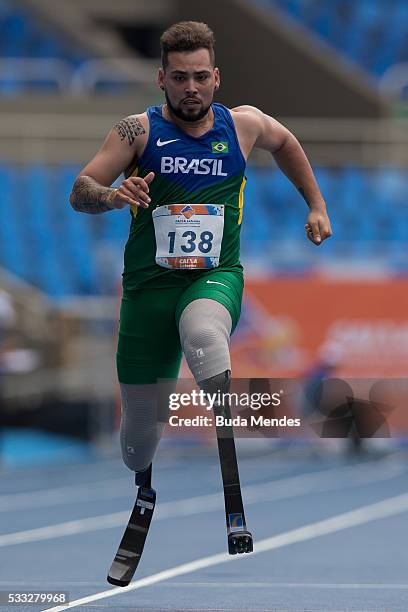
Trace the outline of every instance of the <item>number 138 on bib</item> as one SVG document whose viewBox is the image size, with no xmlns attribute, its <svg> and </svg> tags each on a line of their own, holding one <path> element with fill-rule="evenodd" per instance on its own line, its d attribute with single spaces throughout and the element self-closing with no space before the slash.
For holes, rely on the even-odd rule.
<svg viewBox="0 0 408 612">
<path fill-rule="evenodd" d="M 156 263 L 166 268 L 179 269 L 201 269 L 218 267 L 224 226 L 224 206 L 215 204 L 172 204 L 158 207 L 153 212 L 153 218 L 156 241 Z"/>
</svg>

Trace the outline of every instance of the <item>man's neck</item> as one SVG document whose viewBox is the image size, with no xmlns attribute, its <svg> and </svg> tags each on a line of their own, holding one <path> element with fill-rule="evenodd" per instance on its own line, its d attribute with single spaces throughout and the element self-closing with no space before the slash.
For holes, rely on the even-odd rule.
<svg viewBox="0 0 408 612">
<path fill-rule="evenodd" d="M 212 128 L 214 124 L 214 113 L 211 106 L 207 113 L 204 117 L 197 121 L 193 121 L 191 122 L 182 120 L 173 114 L 170 110 L 167 104 L 164 104 L 163 109 L 163 114 L 165 118 L 171 121 L 181 129 L 191 136 L 198 137 L 204 134 Z"/>
</svg>

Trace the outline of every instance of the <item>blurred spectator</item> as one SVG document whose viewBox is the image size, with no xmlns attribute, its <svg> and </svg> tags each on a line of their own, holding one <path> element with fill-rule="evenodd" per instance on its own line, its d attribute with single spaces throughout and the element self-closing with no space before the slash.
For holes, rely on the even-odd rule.
<svg viewBox="0 0 408 612">
<path fill-rule="evenodd" d="M 0 390 L 1 388 L 1 378 L 4 371 L 4 356 L 6 348 L 6 339 L 8 331 L 16 324 L 16 315 L 13 303 L 8 293 L 1 289 L 0 290 Z"/>
<path fill-rule="evenodd" d="M 3 376 L 5 368 L 5 361 L 4 359 L 6 347 L 6 340 L 7 332 L 15 325 L 16 319 L 16 315 L 12 300 L 6 292 L 0 289 L 0 436 L 2 433 L 2 427 L 4 423 L 4 410 L 5 412 L 3 393 Z"/>
<path fill-rule="evenodd" d="M 347 382 L 336 378 L 336 372 L 340 369 L 344 359 L 344 349 L 333 342 L 323 346 L 319 353 L 317 360 L 304 376 L 303 396 L 301 406 L 301 413 L 304 418 L 319 414 L 321 418 L 333 419 L 336 424 L 337 436 L 346 438 L 345 447 L 347 453 L 353 455 L 364 451 L 362 440 L 359 435 L 354 423 L 349 424 L 350 415 L 344 413 L 344 406 L 347 406 L 347 400 L 353 396 L 351 388 Z M 343 425 L 347 431 L 342 431 Z"/>
</svg>

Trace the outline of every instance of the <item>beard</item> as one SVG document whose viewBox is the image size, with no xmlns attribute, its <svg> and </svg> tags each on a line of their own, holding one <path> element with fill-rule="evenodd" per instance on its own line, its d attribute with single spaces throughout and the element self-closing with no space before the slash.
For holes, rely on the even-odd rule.
<svg viewBox="0 0 408 612">
<path fill-rule="evenodd" d="M 185 109 L 180 105 L 176 107 L 172 104 L 170 100 L 166 88 L 164 92 L 167 105 L 172 114 L 173 114 L 178 118 L 184 121 L 189 122 L 193 122 L 198 121 L 205 117 L 209 110 L 212 103 L 212 101 L 208 106 L 204 107 L 202 103 L 189 109 Z M 194 109 L 194 114 L 190 111 Z"/>
</svg>

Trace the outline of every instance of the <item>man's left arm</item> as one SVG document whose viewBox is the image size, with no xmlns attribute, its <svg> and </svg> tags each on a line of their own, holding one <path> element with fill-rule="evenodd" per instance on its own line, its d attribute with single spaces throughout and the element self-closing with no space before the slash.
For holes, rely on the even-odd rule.
<svg viewBox="0 0 408 612">
<path fill-rule="evenodd" d="M 245 110 L 252 117 L 247 126 L 252 125 L 252 129 L 256 129 L 257 136 L 254 146 L 268 151 L 272 154 L 278 166 L 296 187 L 305 200 L 310 210 L 305 228 L 308 237 L 314 244 L 319 245 L 324 240 L 332 235 L 330 222 L 326 209 L 326 205 L 315 178 L 312 169 L 304 151 L 299 142 L 291 132 L 276 120 L 253 107 L 242 107 L 238 110 Z"/>
</svg>

